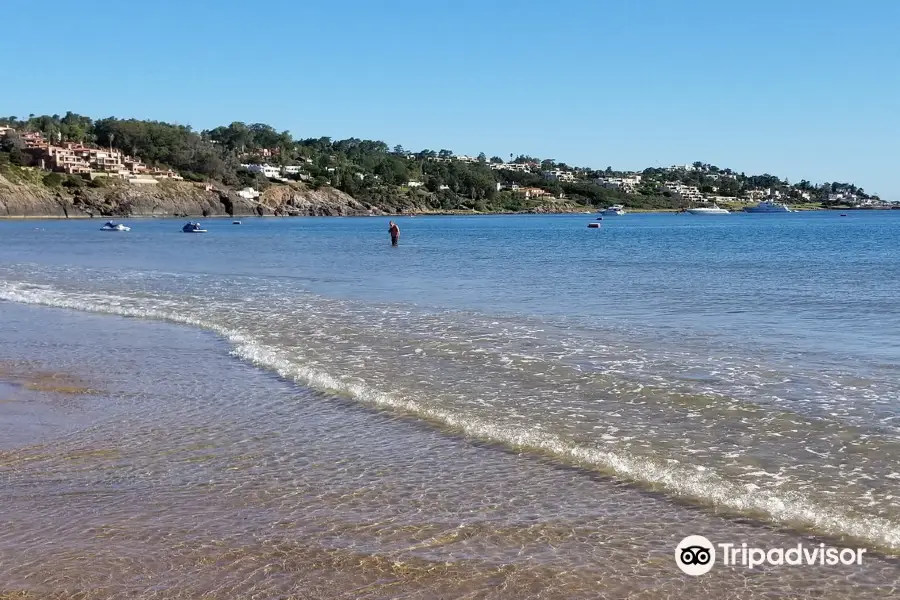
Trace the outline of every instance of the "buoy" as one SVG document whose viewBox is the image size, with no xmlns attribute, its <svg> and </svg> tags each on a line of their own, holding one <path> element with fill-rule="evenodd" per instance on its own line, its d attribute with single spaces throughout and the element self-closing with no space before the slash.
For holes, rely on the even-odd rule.
<svg viewBox="0 0 900 600">
<path fill-rule="evenodd" d="M 600 228 L 600 224 L 598 223 L 589 223 L 588 226 L 588 228 Z"/>
</svg>

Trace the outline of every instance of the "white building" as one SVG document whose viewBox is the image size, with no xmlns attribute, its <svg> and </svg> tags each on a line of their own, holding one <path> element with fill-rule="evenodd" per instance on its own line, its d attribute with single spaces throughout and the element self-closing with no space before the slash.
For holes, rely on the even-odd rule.
<svg viewBox="0 0 900 600">
<path fill-rule="evenodd" d="M 859 204 L 860 200 L 856 194 L 850 192 L 844 191 L 834 193 L 828 193 L 828 202 L 840 202 L 845 203 L 850 205 L 854 205 Z"/>
<path fill-rule="evenodd" d="M 262 174 L 268 178 L 280 178 L 282 172 L 280 167 L 274 166 L 267 164 L 245 164 L 247 165 L 241 165 L 249 171 Z"/>
<path fill-rule="evenodd" d="M 237 195 L 243 198 L 248 199 L 255 199 L 260 196 L 260 192 L 251 187 L 247 187 L 237 192 Z"/>
<path fill-rule="evenodd" d="M 672 193 L 680 196 L 684 199 L 690 201 L 703 201 L 703 196 L 697 187 L 683 184 L 679 182 L 666 182 L 663 187 Z"/>
<path fill-rule="evenodd" d="M 520 163 L 491 163 L 489 167 L 493 170 L 503 170 L 523 172 L 530 172 L 531 169 L 529 165 Z"/>
<path fill-rule="evenodd" d="M 301 173 L 301 166 L 297 165 L 286 165 L 281 167 L 281 172 L 284 174 L 293 174 L 293 175 Z"/>
<path fill-rule="evenodd" d="M 407 182 L 407 187 L 414 188 L 422 187 L 424 184 L 423 182 L 411 180 Z"/>
<path fill-rule="evenodd" d="M 545 171 L 542 174 L 545 180 L 552 181 L 562 181 L 569 182 L 574 181 L 575 177 L 571 171 L 565 171 L 558 169 L 551 170 Z"/>
<path fill-rule="evenodd" d="M 641 182 L 642 176 L 638 174 L 621 177 L 600 177 L 594 180 L 594 183 L 602 187 L 613 189 L 619 189 L 628 193 L 634 193 Z"/>
</svg>

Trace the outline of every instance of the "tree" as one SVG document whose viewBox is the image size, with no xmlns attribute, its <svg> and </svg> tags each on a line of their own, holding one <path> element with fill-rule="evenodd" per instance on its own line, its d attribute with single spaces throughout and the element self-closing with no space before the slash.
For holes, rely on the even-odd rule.
<svg viewBox="0 0 900 600">
<path fill-rule="evenodd" d="M 32 159 L 31 155 L 25 152 L 19 148 L 14 148 L 9 152 L 9 157 L 10 163 L 15 165 L 22 166 L 30 166 L 32 163 Z"/>
<path fill-rule="evenodd" d="M 52 172 L 43 177 L 43 182 L 47 187 L 56 188 L 62 185 L 64 180 L 63 176 L 58 173 Z"/>
<path fill-rule="evenodd" d="M 17 133 L 10 132 L 0 139 L 0 150 L 7 152 L 11 152 L 15 149 L 21 150 L 25 147 L 25 143 Z"/>
<path fill-rule="evenodd" d="M 439 157 L 444 159 L 448 159 L 452 157 L 454 153 L 450 150 L 445 149 L 441 149 L 438 154 Z"/>
<path fill-rule="evenodd" d="M 503 159 L 498 156 L 492 156 L 490 159 L 490 163 L 495 164 L 503 164 Z"/>
<path fill-rule="evenodd" d="M 480 152 L 477 157 L 477 160 L 481 163 L 485 163 L 487 162 L 487 158 L 484 152 Z"/>
</svg>

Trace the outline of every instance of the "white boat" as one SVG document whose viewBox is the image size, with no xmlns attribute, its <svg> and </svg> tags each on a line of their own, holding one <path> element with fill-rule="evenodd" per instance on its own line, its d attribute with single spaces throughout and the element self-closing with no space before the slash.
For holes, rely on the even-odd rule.
<svg viewBox="0 0 900 600">
<path fill-rule="evenodd" d="M 188 233 L 205 233 L 208 231 L 205 229 L 203 229 L 199 223 L 189 222 L 182 229 L 183 232 Z"/>
<path fill-rule="evenodd" d="M 715 204 L 711 207 L 688 208 L 686 211 L 687 212 L 694 215 L 726 215 L 731 213 L 727 209 L 723 209 L 719 207 Z"/>
<path fill-rule="evenodd" d="M 121 224 L 117 224 L 111 221 L 109 221 L 101 227 L 101 230 L 106 231 L 113 231 L 126 232 L 130 231 L 130 227 Z"/>
<path fill-rule="evenodd" d="M 796 212 L 786 206 L 786 204 L 777 202 L 770 200 L 764 200 L 754 207 L 745 207 L 743 211 L 750 213 L 787 213 Z"/>
<path fill-rule="evenodd" d="M 600 210 L 600 214 L 607 216 L 620 216 L 626 214 L 624 209 L 624 205 L 620 205 L 611 206 L 601 211 Z"/>
</svg>

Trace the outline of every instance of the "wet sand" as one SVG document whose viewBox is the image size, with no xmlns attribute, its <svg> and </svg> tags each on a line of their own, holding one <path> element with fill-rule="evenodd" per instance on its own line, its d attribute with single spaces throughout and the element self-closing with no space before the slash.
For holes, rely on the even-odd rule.
<svg viewBox="0 0 900 600">
<path fill-rule="evenodd" d="M 308 390 L 230 357 L 228 346 L 210 333 L 173 325 L 0 303 L 0 506 L 4 507 L 0 535 L 0 598 L 637 598 L 893 598 L 900 588 L 900 566 L 896 559 L 868 555 L 861 566 L 740 568 L 720 567 L 697 579 L 681 574 L 673 560 L 675 544 L 689 534 L 768 548 L 820 541 L 690 507 L 552 460 L 458 437 L 419 421 Z"/>
</svg>

